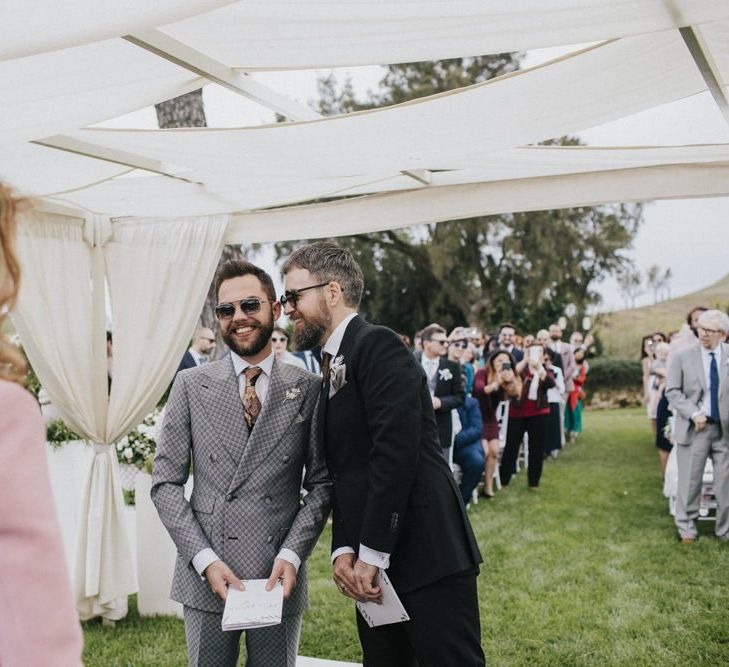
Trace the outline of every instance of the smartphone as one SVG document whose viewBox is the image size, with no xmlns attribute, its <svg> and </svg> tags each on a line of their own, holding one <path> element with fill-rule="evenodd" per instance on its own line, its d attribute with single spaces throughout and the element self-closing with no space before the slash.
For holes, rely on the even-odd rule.
<svg viewBox="0 0 729 667">
<path fill-rule="evenodd" d="M 502 371 L 507 370 L 512 370 L 512 366 L 511 362 L 507 361 L 506 361 L 502 363 L 501 368 Z"/>
<path fill-rule="evenodd" d="M 542 351 L 541 347 L 537 346 L 533 346 L 529 348 L 529 359 L 532 361 L 538 361 L 541 359 Z"/>
</svg>

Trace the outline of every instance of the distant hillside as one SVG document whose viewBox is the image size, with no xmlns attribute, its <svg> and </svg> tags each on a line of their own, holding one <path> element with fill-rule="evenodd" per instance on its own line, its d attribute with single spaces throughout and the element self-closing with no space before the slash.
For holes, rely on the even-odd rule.
<svg viewBox="0 0 729 667">
<path fill-rule="evenodd" d="M 621 358 L 638 358 L 641 337 L 655 331 L 661 331 L 667 334 L 679 328 L 691 308 L 698 305 L 725 310 L 729 309 L 729 274 L 716 283 L 699 291 L 652 305 L 633 309 L 616 311 L 612 313 L 600 316 L 596 327 L 606 356 Z"/>
</svg>

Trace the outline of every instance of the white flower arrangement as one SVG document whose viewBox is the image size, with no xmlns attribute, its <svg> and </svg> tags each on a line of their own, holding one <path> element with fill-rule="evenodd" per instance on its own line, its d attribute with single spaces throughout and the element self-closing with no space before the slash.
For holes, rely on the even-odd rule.
<svg viewBox="0 0 729 667">
<path fill-rule="evenodd" d="M 164 414 L 164 408 L 156 409 L 144 419 L 142 423 L 116 443 L 116 452 L 119 463 L 136 465 L 141 470 L 145 463 L 154 456 Z"/>
</svg>

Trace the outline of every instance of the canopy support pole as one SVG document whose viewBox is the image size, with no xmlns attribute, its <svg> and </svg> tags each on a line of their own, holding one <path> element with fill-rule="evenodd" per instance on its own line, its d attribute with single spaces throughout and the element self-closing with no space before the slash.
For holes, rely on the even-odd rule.
<svg viewBox="0 0 729 667">
<path fill-rule="evenodd" d="M 305 105 L 277 92 L 241 73 L 219 62 L 158 30 L 150 30 L 132 35 L 127 35 L 122 38 L 133 44 L 243 96 L 252 100 L 292 120 L 299 121 L 315 120 L 323 117 Z"/>
<path fill-rule="evenodd" d="M 702 37 L 699 28 L 695 26 L 680 27 L 680 33 L 706 84 L 725 121 L 729 127 L 729 100 L 721 84 L 717 66 L 714 62 L 711 53 Z"/>
</svg>

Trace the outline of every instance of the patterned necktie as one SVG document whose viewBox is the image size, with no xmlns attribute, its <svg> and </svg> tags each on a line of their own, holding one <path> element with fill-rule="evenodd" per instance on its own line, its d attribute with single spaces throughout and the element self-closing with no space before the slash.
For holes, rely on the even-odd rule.
<svg viewBox="0 0 729 667">
<path fill-rule="evenodd" d="M 332 354 L 326 352 L 322 352 L 322 358 L 321 369 L 323 380 L 323 386 L 328 384 L 330 379 L 330 366 Z"/>
<path fill-rule="evenodd" d="M 719 390 L 719 378 L 717 361 L 716 360 L 716 352 L 710 352 L 711 359 L 710 364 L 710 410 L 711 412 L 710 417 L 714 422 L 719 423 L 720 419 L 719 414 L 719 402 L 718 398 Z"/>
<path fill-rule="evenodd" d="M 255 367 L 249 367 L 244 370 L 244 374 L 246 378 L 246 385 L 242 397 L 245 421 L 251 431 L 261 411 L 261 403 L 255 391 L 255 384 L 263 369 Z"/>
</svg>

